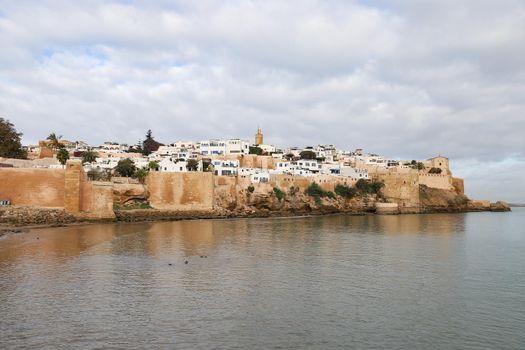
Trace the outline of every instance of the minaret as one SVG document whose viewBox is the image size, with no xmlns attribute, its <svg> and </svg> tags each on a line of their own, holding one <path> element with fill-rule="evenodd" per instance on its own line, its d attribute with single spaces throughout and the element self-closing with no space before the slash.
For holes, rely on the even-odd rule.
<svg viewBox="0 0 525 350">
<path fill-rule="evenodd" d="M 255 145 L 259 145 L 263 144 L 263 134 L 260 128 L 261 127 L 258 127 L 257 132 L 255 136 Z"/>
</svg>

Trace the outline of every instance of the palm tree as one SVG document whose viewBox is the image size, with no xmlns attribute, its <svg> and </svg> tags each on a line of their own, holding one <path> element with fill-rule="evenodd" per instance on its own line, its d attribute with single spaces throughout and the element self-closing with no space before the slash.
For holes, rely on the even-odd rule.
<svg viewBox="0 0 525 350">
<path fill-rule="evenodd" d="M 54 133 L 51 133 L 47 138 L 47 139 L 50 143 L 50 148 L 57 150 L 64 147 L 64 146 L 60 141 L 60 140 L 62 137 L 62 135 L 58 136 Z"/>
<path fill-rule="evenodd" d="M 65 165 L 68 159 L 70 158 L 69 153 L 65 148 L 60 148 L 60 149 L 57 154 L 57 159 L 59 160 L 60 164 Z"/>
</svg>

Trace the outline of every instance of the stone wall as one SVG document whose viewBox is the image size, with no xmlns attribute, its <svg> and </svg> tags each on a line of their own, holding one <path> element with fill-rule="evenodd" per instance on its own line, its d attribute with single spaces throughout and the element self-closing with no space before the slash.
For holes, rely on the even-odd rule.
<svg viewBox="0 0 525 350">
<path fill-rule="evenodd" d="M 214 202 L 214 181 L 212 173 L 202 172 L 170 173 L 153 172 L 148 175 L 146 182 L 149 193 L 149 201 L 151 206 L 156 209 L 171 210 L 212 210 Z"/>
<path fill-rule="evenodd" d="M 454 188 L 458 194 L 464 195 L 465 191 L 464 186 L 464 180 L 460 178 L 452 178 L 452 184 Z"/>
<path fill-rule="evenodd" d="M 453 190 L 454 188 L 452 182 L 452 176 L 445 174 L 437 174 L 419 173 L 419 182 L 421 185 L 425 185 L 431 188 L 434 188 L 448 190 Z"/>
<path fill-rule="evenodd" d="M 389 173 L 385 174 L 378 174 L 375 176 L 375 180 L 383 181 L 385 185 L 381 191 L 386 200 L 393 203 L 397 203 L 401 213 L 406 212 L 418 212 L 420 207 L 419 190 L 419 181 L 417 173 L 409 173 L 405 174 L 393 173 Z"/>
<path fill-rule="evenodd" d="M 64 208 L 65 186 L 64 188 L 65 178 L 65 172 L 60 169 L 15 168 L 0 168 L 0 199 L 9 199 L 13 205 L 20 206 L 29 206 L 43 208 Z"/>
</svg>

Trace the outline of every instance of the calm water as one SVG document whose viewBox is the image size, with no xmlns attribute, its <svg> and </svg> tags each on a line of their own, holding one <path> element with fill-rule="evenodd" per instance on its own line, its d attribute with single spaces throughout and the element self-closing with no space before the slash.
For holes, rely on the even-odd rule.
<svg viewBox="0 0 525 350">
<path fill-rule="evenodd" d="M 291 348 L 428 349 L 525 349 L 525 210 L 516 208 L 513 213 L 484 213 L 423 215 L 230 220 L 108 225 L 45 229 L 0 237 L 0 348 L 63 349 L 127 348 L 192 349 L 230 348 L 247 349 Z"/>
</svg>

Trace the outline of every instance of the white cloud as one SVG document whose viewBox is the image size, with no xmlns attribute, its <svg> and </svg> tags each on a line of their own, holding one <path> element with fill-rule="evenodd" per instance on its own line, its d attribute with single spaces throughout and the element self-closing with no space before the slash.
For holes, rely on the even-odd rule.
<svg viewBox="0 0 525 350">
<path fill-rule="evenodd" d="M 444 153 L 460 164 L 472 164 L 473 169 L 497 171 L 498 160 L 513 158 L 517 165 L 506 170 L 510 174 L 520 168 L 524 159 L 525 105 L 525 6 L 521 1 L 427 1 L 423 4 L 405 1 L 191 1 L 24 1 L 0 1 L 0 115 L 7 117 L 24 133 L 26 142 L 33 142 L 53 131 L 72 139 L 83 139 L 93 143 L 109 140 L 120 140 L 133 143 L 142 138 L 145 130 L 151 128 L 161 141 L 227 136 L 251 137 L 257 124 L 262 126 L 268 140 L 281 146 L 323 143 L 334 143 L 344 148 L 361 147 L 388 155 L 415 158 Z M 471 172 L 464 172 L 468 184 L 486 188 Z M 516 194 L 525 198 L 525 189 Z"/>
</svg>

